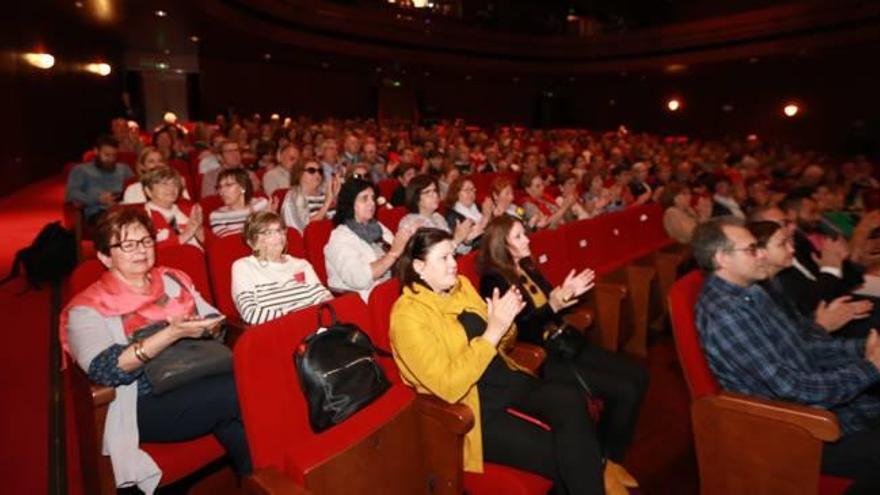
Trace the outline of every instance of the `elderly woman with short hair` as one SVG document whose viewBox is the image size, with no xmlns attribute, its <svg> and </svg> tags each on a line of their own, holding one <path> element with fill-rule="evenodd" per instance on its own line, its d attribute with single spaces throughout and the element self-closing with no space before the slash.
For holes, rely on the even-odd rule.
<svg viewBox="0 0 880 495">
<path fill-rule="evenodd" d="M 232 292 L 235 305 L 243 320 L 249 324 L 257 324 L 275 319 L 293 311 L 331 299 L 332 295 L 321 283 L 312 266 L 307 260 L 298 258 L 285 253 L 287 242 L 286 230 L 279 215 L 271 211 L 263 211 L 252 214 L 247 220 L 244 230 L 245 240 L 252 250 L 253 254 L 235 261 L 232 267 Z"/>
</svg>

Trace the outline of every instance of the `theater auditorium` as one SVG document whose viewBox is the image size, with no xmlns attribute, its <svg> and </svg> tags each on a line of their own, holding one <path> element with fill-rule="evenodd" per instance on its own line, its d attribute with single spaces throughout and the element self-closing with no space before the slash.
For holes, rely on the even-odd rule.
<svg viewBox="0 0 880 495">
<path fill-rule="evenodd" d="M 493 495 L 827 495 L 880 494 L 880 67 L 880 3 L 861 0 L 614 1 L 610 0 L 14 0 L 0 17 L 0 133 L 6 140 L 0 151 L 0 301 L 6 330 L 0 350 L 0 464 L 6 493 L 256 495 L 446 494 Z"/>
</svg>

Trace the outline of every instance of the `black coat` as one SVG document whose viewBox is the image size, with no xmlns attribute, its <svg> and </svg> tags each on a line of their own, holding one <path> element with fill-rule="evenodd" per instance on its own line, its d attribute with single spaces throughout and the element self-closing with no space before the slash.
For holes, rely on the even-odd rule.
<svg viewBox="0 0 880 495">
<path fill-rule="evenodd" d="M 543 332 L 548 323 L 562 324 L 561 316 L 553 311 L 548 303 L 540 308 L 536 308 L 529 292 L 522 284 L 518 282 L 517 286 L 522 294 L 525 306 L 515 319 L 519 340 L 543 346 Z M 480 277 L 480 294 L 485 298 L 491 297 L 493 289 L 497 287 L 502 295 L 509 289 L 510 283 L 499 273 L 495 271 L 489 271 Z M 548 299 L 553 287 L 537 270 L 528 269 L 527 273 Z"/>
</svg>

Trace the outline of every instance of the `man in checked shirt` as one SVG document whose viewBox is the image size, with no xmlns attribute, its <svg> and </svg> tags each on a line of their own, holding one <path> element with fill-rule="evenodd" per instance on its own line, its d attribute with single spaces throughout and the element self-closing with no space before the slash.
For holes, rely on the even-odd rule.
<svg viewBox="0 0 880 495">
<path fill-rule="evenodd" d="M 876 330 L 871 330 L 868 339 L 830 338 L 827 333 L 815 327 L 798 326 L 756 283 L 765 277 L 764 254 L 741 220 L 731 217 L 718 217 L 698 226 L 694 233 L 692 244 L 695 259 L 707 276 L 695 309 L 696 322 L 703 348 L 712 372 L 725 390 L 819 407 L 836 413 L 843 431 L 842 439 L 823 446 L 822 472 L 857 480 L 852 493 L 880 493 L 880 392 L 880 342 Z"/>
</svg>

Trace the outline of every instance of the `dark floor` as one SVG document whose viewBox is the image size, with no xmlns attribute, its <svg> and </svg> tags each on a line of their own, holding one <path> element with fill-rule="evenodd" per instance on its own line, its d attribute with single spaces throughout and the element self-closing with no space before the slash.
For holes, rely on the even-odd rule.
<svg viewBox="0 0 880 495">
<path fill-rule="evenodd" d="M 635 440 L 627 458 L 626 466 L 639 480 L 642 494 L 649 495 L 695 495 L 699 493 L 698 475 L 691 430 L 689 410 L 689 395 L 678 361 L 672 337 L 667 334 L 653 338 L 645 362 L 650 374 L 650 385 L 643 405 Z"/>
</svg>

